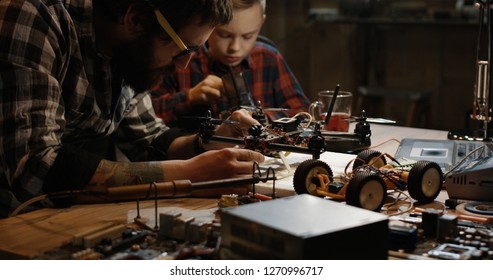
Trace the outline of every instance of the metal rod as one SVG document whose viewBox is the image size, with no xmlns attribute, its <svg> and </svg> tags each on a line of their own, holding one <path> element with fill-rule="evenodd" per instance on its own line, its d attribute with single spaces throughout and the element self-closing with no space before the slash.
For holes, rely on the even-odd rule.
<svg viewBox="0 0 493 280">
<path fill-rule="evenodd" d="M 486 0 L 486 5 L 485 9 L 487 9 L 487 23 L 488 43 L 487 58 L 488 62 L 487 69 L 487 89 L 485 95 L 486 100 L 484 100 L 486 107 L 484 111 L 483 130 L 484 128 L 484 139 L 487 139 L 488 135 L 488 124 L 490 116 L 489 112 L 491 104 L 490 100 L 491 86 L 491 74 L 492 54 L 491 50 L 492 44 L 492 31 L 491 24 L 492 26 L 491 13 L 491 0 Z"/>
</svg>

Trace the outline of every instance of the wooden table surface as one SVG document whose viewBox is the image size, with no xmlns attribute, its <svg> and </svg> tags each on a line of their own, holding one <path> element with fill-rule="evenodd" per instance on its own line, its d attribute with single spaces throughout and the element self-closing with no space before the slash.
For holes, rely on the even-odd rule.
<svg viewBox="0 0 493 280">
<path fill-rule="evenodd" d="M 75 237 L 81 233 L 88 232 L 99 228 L 103 229 L 113 225 L 121 224 L 126 225 L 132 223 L 137 209 L 136 202 L 123 202 L 119 203 L 99 204 L 87 204 L 75 205 L 69 208 L 59 209 L 46 208 L 9 218 L 0 220 L 0 259 L 33 258 L 45 252 L 71 243 Z M 197 198 L 171 198 L 171 199 L 158 199 L 158 207 L 179 207 L 193 210 L 204 209 L 217 209 L 217 199 Z M 154 200 L 140 201 L 140 211 L 152 213 L 154 208 Z"/>
</svg>

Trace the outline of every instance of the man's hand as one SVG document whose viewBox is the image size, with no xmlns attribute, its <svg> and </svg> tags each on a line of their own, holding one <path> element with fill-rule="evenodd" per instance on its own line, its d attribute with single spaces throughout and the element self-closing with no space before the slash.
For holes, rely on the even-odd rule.
<svg viewBox="0 0 493 280">
<path fill-rule="evenodd" d="M 254 162 L 260 163 L 264 162 L 265 158 L 262 154 L 252 150 L 236 148 L 226 148 L 220 150 L 208 151 L 193 158 L 187 161 L 185 169 L 190 171 L 188 176 L 191 181 L 204 181 L 222 179 L 238 177 L 252 174 Z"/>
<path fill-rule="evenodd" d="M 208 75 L 207 77 L 194 87 L 190 89 L 187 96 L 189 101 L 192 105 L 199 103 L 209 103 L 214 102 L 220 97 L 223 90 L 223 84 L 222 79 L 217 76 L 213 75 Z"/>
<path fill-rule="evenodd" d="M 187 179 L 193 182 L 201 182 L 242 177 L 252 175 L 253 171 L 254 162 L 261 163 L 264 161 L 264 156 L 257 152 L 248 149 L 232 148 L 227 148 L 219 150 L 209 151 L 187 160 L 176 160 L 149 162 L 115 162 L 102 160 L 89 184 L 84 189 L 90 191 L 105 193 L 108 187 L 119 186 L 140 185 L 155 182 L 168 182 Z M 246 186 L 242 186 L 237 188 L 226 188 L 205 190 L 193 193 L 197 196 L 219 196 L 220 194 L 235 193 L 246 193 Z M 94 202 L 104 200 L 100 197 L 84 196 L 77 199 L 80 202 Z"/>
<path fill-rule="evenodd" d="M 251 150 L 236 148 L 226 148 L 220 150 L 208 151 L 193 158 L 182 162 L 182 166 L 174 164 L 169 168 L 177 168 L 176 172 L 170 169 L 164 171 L 168 174 L 176 174 L 181 173 L 181 176 L 195 182 L 203 182 L 208 181 L 252 176 L 253 170 L 254 162 L 261 163 L 265 160 L 262 154 Z M 242 186 L 232 186 L 228 188 L 216 188 L 194 191 L 192 195 L 202 197 L 218 197 L 223 194 L 229 194 L 233 193 L 240 194 L 246 194 L 249 186 L 244 185 Z"/>
<path fill-rule="evenodd" d="M 251 176 L 253 172 L 254 162 L 260 163 L 264 162 L 265 158 L 262 154 L 252 150 L 236 148 L 223 148 L 225 149 L 208 151 L 192 158 L 187 160 L 166 161 L 162 162 L 166 181 L 170 181 L 184 179 L 188 179 L 193 182 L 201 182 L 242 177 Z M 192 192 L 194 196 L 219 196 L 222 194 L 229 194 L 233 193 L 242 194 L 246 194 L 248 186 L 232 186 L 229 188 L 222 188 L 196 191 Z"/>
</svg>

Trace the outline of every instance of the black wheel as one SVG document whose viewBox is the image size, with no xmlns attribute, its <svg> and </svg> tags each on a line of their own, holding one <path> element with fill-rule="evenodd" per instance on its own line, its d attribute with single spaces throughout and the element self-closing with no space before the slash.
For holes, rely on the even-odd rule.
<svg viewBox="0 0 493 280">
<path fill-rule="evenodd" d="M 333 180 L 333 173 L 330 167 L 324 162 L 319 160 L 311 159 L 303 162 L 297 167 L 293 177 L 293 182 L 294 188 L 297 194 L 310 193 L 308 194 L 317 195 L 317 188 L 321 187 L 318 178 L 315 176 L 319 174 L 324 174 L 328 176 L 331 181 Z"/>
<path fill-rule="evenodd" d="M 383 205 L 386 197 L 386 186 L 384 180 L 378 175 L 367 172 L 357 172 L 353 177 L 348 184 L 346 191 L 346 204 L 362 208 L 369 210 L 378 212 Z"/>
<path fill-rule="evenodd" d="M 434 201 L 440 192 L 442 188 L 443 182 L 443 175 L 442 171 L 440 167 L 437 163 L 429 161 L 417 161 L 413 166 L 409 172 L 408 181 L 408 191 L 411 197 L 415 199 L 421 203 L 428 203 Z"/>
<path fill-rule="evenodd" d="M 384 156 L 383 157 L 381 152 L 373 150 L 364 150 L 358 154 L 353 164 L 353 171 L 358 167 L 363 165 L 366 164 L 379 168 L 387 164 L 385 157 Z"/>
</svg>

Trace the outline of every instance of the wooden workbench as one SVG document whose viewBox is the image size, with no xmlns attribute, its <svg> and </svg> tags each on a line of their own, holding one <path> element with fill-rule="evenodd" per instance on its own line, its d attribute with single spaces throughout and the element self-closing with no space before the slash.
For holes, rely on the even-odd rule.
<svg viewBox="0 0 493 280">
<path fill-rule="evenodd" d="M 120 203 L 75 205 L 69 208 L 59 209 L 46 208 L 9 218 L 0 220 L 0 259 L 31 259 L 45 252 L 71 243 L 76 235 L 96 229 L 121 224 L 126 225 L 133 222 L 137 209 L 136 202 L 124 202 Z M 179 207 L 193 210 L 200 209 L 217 209 L 217 199 L 194 198 L 173 198 L 171 199 L 159 199 L 157 207 Z M 140 201 L 140 211 L 151 213 L 154 208 L 154 200 Z"/>
<path fill-rule="evenodd" d="M 95 228 L 102 228 L 112 225 L 132 223 L 137 207 L 135 202 L 125 202 L 121 203 L 76 205 L 69 208 L 61 209 L 42 209 L 6 219 L 0 220 L 0 259 L 33 258 L 45 252 L 72 242 L 75 236 L 83 232 L 88 232 Z M 383 152 L 394 154 L 399 144 L 397 140 L 407 137 L 434 139 L 446 139 L 447 131 L 441 131 L 372 124 L 372 145 L 383 144 L 377 148 Z M 177 207 L 194 210 L 203 209 L 217 209 L 217 199 L 195 198 L 173 198 L 171 199 L 160 199 L 157 207 Z M 352 155 L 329 153 L 324 153 L 321 158 L 331 165 L 343 166 Z M 290 178 L 285 178 L 284 195 L 294 194 Z M 154 201 L 141 201 L 140 208 L 149 210 L 154 207 Z M 279 186 L 279 191 L 282 192 L 282 186 Z M 304 159 L 300 156 L 299 160 Z"/>
</svg>

